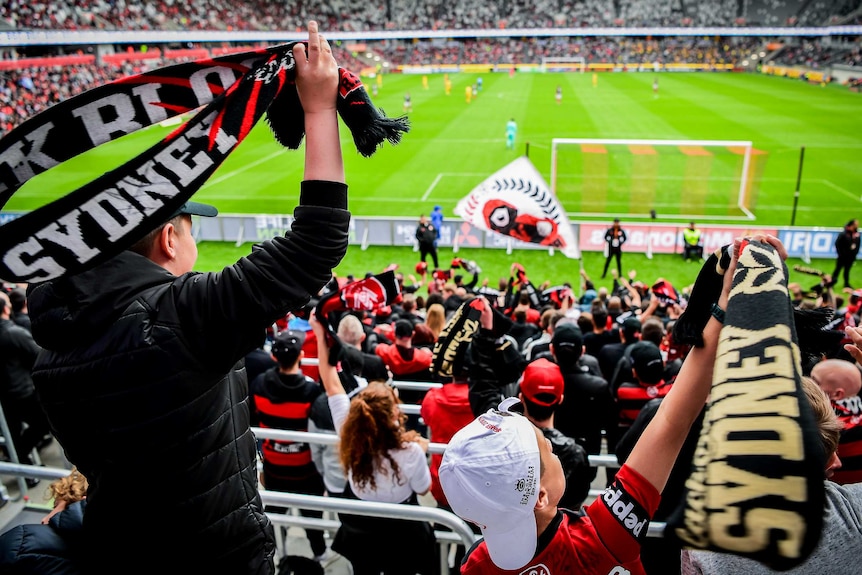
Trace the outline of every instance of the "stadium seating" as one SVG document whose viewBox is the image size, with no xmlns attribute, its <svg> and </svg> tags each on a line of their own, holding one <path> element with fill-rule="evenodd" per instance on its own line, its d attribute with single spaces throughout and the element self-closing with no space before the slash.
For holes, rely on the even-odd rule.
<svg viewBox="0 0 862 575">
<path fill-rule="evenodd" d="M 47 3 L 30 3 L 17 0 L 0 1 L 0 19 L 13 28 L 173 30 L 297 30 L 303 26 L 308 14 L 316 15 L 324 30 L 363 31 L 371 30 L 462 29 L 617 26 L 825 25 L 848 14 L 859 5 L 852 0 L 753 0 L 743 3 L 732 0 L 586 0 L 578 3 L 573 0 L 511 0 L 506 2 L 462 0 L 432 0 L 418 4 L 404 0 L 392 0 L 386 3 L 369 3 L 356 0 L 312 1 L 301 4 L 269 2 L 258 0 L 244 2 L 160 0 L 156 2 L 131 1 L 122 3 L 105 0 L 84 3 L 67 0 Z"/>
</svg>

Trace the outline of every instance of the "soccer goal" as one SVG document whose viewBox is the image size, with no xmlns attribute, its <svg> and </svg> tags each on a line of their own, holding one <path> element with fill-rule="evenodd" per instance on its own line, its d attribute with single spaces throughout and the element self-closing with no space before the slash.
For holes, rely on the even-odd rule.
<svg viewBox="0 0 862 575">
<path fill-rule="evenodd" d="M 582 57 L 558 57 L 554 58 L 548 57 L 543 57 L 541 63 L 541 70 L 544 72 L 577 72 L 584 73 L 586 69 L 585 59 Z"/>
<path fill-rule="evenodd" d="M 730 220 L 755 219 L 753 212 L 766 154 L 754 148 L 751 141 L 676 140 L 605 139 L 556 138 L 552 140 L 551 161 L 551 190 L 565 207 L 570 217 L 615 214 L 643 217 L 653 210 L 662 218 L 686 220 L 704 216 Z"/>
</svg>

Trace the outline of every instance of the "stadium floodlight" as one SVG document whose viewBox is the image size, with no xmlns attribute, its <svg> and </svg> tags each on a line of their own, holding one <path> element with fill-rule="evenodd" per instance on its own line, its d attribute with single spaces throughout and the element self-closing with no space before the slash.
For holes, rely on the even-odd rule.
<svg viewBox="0 0 862 575">
<path fill-rule="evenodd" d="M 750 141 L 567 138 L 553 138 L 552 142 L 550 188 L 566 208 L 569 217 L 613 214 L 635 216 L 644 216 L 654 209 L 664 218 L 685 220 L 708 216 L 712 219 L 755 219 L 753 212 L 760 180 L 767 154 L 755 149 Z"/>
<path fill-rule="evenodd" d="M 543 57 L 541 61 L 541 70 L 544 72 L 563 72 L 576 71 L 584 74 L 586 68 L 585 58 L 581 57 Z"/>
</svg>

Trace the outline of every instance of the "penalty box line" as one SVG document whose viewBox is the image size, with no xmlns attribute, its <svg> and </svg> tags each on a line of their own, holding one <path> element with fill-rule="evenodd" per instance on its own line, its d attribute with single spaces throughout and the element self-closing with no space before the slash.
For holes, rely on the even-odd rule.
<svg viewBox="0 0 862 575">
<path fill-rule="evenodd" d="M 492 174 L 481 173 L 461 172 L 442 172 L 437 174 L 434 179 L 421 197 L 421 201 L 426 201 L 442 178 L 445 176 L 450 177 L 450 176 L 459 177 L 487 177 Z"/>
</svg>

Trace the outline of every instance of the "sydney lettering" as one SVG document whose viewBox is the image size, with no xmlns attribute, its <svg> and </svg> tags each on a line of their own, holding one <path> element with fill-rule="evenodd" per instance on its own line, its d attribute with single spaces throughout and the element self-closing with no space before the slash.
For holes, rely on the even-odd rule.
<svg viewBox="0 0 862 575">
<path fill-rule="evenodd" d="M 198 180 L 207 176 L 224 158 L 238 142 L 236 138 L 219 130 L 212 150 L 192 143 L 194 139 L 209 138 L 209 129 L 215 116 L 213 111 L 202 123 L 171 141 L 160 151 L 128 175 L 56 221 L 45 226 L 9 249 L 2 261 L 12 273 L 29 281 L 42 281 L 52 279 L 63 274 L 67 268 L 60 262 L 69 256 L 81 265 L 104 251 L 98 245 L 117 242 L 133 229 L 146 217 L 151 215 Z"/>
</svg>

